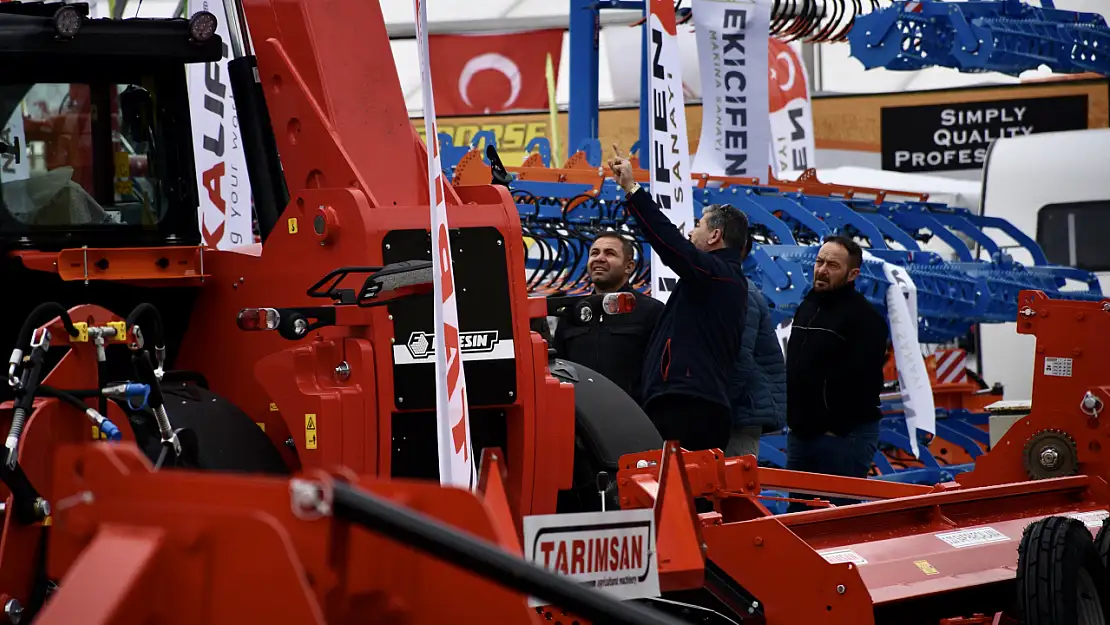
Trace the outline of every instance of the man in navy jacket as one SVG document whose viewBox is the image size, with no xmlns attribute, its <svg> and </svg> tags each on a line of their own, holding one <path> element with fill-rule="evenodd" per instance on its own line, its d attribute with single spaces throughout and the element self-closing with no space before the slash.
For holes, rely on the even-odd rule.
<svg viewBox="0 0 1110 625">
<path fill-rule="evenodd" d="M 680 278 L 670 295 L 646 350 L 642 380 L 644 409 L 665 440 L 677 440 L 687 450 L 726 449 L 731 431 L 730 379 L 738 357 L 747 309 L 748 283 L 742 271 L 742 254 L 748 238 L 747 216 L 729 205 L 708 206 L 687 240 L 642 187 L 634 181 L 631 164 L 614 145 L 614 157 L 608 163 L 618 184 L 627 192 L 629 209 L 653 252 Z"/>
</svg>

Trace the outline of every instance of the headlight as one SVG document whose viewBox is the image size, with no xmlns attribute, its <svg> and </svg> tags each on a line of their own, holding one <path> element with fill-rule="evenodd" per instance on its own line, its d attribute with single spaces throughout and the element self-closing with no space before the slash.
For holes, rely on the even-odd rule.
<svg viewBox="0 0 1110 625">
<path fill-rule="evenodd" d="M 207 11 L 200 11 L 192 16 L 189 21 L 189 27 L 191 36 L 194 41 L 203 42 L 211 38 L 216 32 L 218 20 L 215 15 Z"/>
<path fill-rule="evenodd" d="M 53 19 L 53 26 L 58 37 L 65 38 L 71 38 L 75 36 L 80 29 L 82 22 L 81 16 L 74 6 L 67 5 L 58 9 L 55 13 Z"/>
</svg>

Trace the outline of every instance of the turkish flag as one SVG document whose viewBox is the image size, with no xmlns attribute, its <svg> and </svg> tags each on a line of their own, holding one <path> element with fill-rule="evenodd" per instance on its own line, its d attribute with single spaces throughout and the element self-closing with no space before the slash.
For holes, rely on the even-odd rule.
<svg viewBox="0 0 1110 625">
<path fill-rule="evenodd" d="M 446 116 L 478 115 L 511 110 L 544 110 L 548 108 L 546 77 L 546 56 L 551 54 L 556 77 L 560 60 L 564 30 L 552 29 L 493 35 L 429 35 L 429 58 L 437 115 Z"/>
<path fill-rule="evenodd" d="M 783 109 L 794 100 L 808 101 L 807 77 L 804 66 L 793 48 L 789 45 L 776 38 L 768 38 L 769 84 L 769 110 L 771 114 Z"/>
</svg>

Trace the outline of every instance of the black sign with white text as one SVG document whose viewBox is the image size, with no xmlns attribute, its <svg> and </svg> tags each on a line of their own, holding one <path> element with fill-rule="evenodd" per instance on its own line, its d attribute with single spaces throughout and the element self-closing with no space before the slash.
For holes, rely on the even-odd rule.
<svg viewBox="0 0 1110 625">
<path fill-rule="evenodd" d="M 990 143 L 999 138 L 1058 131 L 1087 129 L 1088 99 L 1086 95 L 1065 96 L 934 105 L 882 108 L 881 113 L 881 153 L 883 170 L 911 173 L 978 169 L 983 167 Z"/>
</svg>

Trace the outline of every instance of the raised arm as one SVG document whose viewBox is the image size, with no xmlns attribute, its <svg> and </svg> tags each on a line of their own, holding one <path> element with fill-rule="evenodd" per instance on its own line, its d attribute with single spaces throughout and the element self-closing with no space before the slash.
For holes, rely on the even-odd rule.
<svg viewBox="0 0 1110 625">
<path fill-rule="evenodd" d="M 690 279 L 729 277 L 730 273 L 724 262 L 695 247 L 666 216 L 647 191 L 634 181 L 630 162 L 620 152 L 615 144 L 609 165 L 618 183 L 629 195 L 628 204 L 641 232 L 655 254 L 681 278 Z"/>
</svg>

